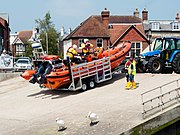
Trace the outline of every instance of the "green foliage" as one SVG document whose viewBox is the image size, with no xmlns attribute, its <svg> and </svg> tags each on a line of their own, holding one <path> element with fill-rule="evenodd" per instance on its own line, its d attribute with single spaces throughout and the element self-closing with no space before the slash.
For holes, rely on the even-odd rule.
<svg viewBox="0 0 180 135">
<path fill-rule="evenodd" d="M 25 43 L 26 45 L 26 50 L 24 55 L 27 57 L 28 57 L 32 58 L 33 54 L 32 53 L 33 50 L 31 46 L 31 43 L 27 42 Z"/>
<path fill-rule="evenodd" d="M 37 23 L 39 29 L 41 42 L 42 43 L 43 49 L 47 51 L 47 46 L 46 37 L 48 40 L 48 54 L 58 54 L 58 41 L 59 35 L 55 28 L 54 24 L 52 23 L 50 14 L 49 12 L 45 15 L 44 19 L 38 19 L 34 21 Z M 47 37 L 46 35 L 47 32 Z"/>
</svg>

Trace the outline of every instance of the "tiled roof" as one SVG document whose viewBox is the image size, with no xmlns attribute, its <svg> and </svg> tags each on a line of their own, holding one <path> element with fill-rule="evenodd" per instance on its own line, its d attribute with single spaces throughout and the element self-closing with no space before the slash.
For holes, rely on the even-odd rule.
<svg viewBox="0 0 180 135">
<path fill-rule="evenodd" d="M 110 37 L 108 30 L 105 28 L 102 22 L 102 19 L 100 15 L 92 16 L 91 15 L 88 19 L 83 22 L 73 31 L 66 37 L 65 36 L 64 40 L 68 40 L 70 38 L 87 37 L 87 38 L 94 37 Z M 133 16 L 110 16 L 109 21 L 110 24 L 115 23 L 119 23 L 117 24 L 124 23 L 141 23 L 141 19 L 137 17 Z"/>
<path fill-rule="evenodd" d="M 111 31 L 109 32 L 110 34 L 110 38 L 111 36 L 110 40 L 112 44 L 113 43 L 122 35 L 123 35 L 123 33 L 131 26 L 129 25 L 113 25 L 113 28 L 109 30 Z"/>
<path fill-rule="evenodd" d="M 33 31 L 28 30 L 26 31 L 20 31 L 18 34 L 19 39 L 20 38 L 23 43 L 24 43 L 32 37 Z"/>
<path fill-rule="evenodd" d="M 116 23 L 142 23 L 141 19 L 137 17 L 133 16 L 110 16 L 109 19 L 109 24 Z M 101 16 L 94 16 L 96 19 L 102 23 L 102 19 Z"/>
<path fill-rule="evenodd" d="M 0 25 L 5 28 L 6 28 L 6 24 L 7 24 L 6 20 L 4 20 L 4 19 L 0 17 Z"/>
<path fill-rule="evenodd" d="M 101 22 L 99 22 L 99 20 L 94 16 L 92 16 L 90 17 L 78 26 L 75 30 L 70 33 L 65 39 L 81 37 L 89 37 L 87 38 L 94 37 L 109 37 L 108 31 L 107 30 Z"/>
<path fill-rule="evenodd" d="M 110 25 L 112 23 L 141 23 L 141 19 L 137 17 L 133 16 L 110 16 L 109 21 Z"/>
</svg>

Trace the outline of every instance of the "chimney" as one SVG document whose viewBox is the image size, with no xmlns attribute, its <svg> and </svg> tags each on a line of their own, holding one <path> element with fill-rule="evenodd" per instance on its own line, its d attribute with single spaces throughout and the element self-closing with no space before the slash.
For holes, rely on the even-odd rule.
<svg viewBox="0 0 180 135">
<path fill-rule="evenodd" d="M 144 10 L 142 12 L 142 21 L 148 20 L 148 12 L 145 7 Z"/>
<path fill-rule="evenodd" d="M 68 30 L 68 34 L 69 34 L 73 31 L 72 30 L 70 27 Z"/>
<path fill-rule="evenodd" d="M 106 26 L 104 27 L 108 29 L 109 21 L 110 12 L 106 9 L 108 8 L 105 8 L 104 11 L 101 12 L 101 14 L 103 25 Z"/>
<path fill-rule="evenodd" d="M 179 13 L 177 13 L 176 16 L 175 20 L 178 21 L 179 21 Z"/>
<path fill-rule="evenodd" d="M 139 12 L 137 8 L 136 9 L 134 12 L 134 16 L 139 18 Z"/>
<path fill-rule="evenodd" d="M 62 27 L 61 30 L 60 35 L 61 33 L 61 37 L 63 37 L 65 33 L 64 27 Z"/>
</svg>

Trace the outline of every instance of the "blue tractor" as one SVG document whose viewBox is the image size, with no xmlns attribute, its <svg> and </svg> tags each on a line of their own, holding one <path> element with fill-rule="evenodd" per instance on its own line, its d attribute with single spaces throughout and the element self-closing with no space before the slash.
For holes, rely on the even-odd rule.
<svg viewBox="0 0 180 135">
<path fill-rule="evenodd" d="M 137 71 L 141 71 L 153 73 L 172 73 L 174 70 L 174 72 L 179 74 L 180 72 L 180 38 L 170 37 L 165 37 L 163 38 L 157 38 L 155 41 L 155 43 L 152 51 L 141 54 L 137 61 L 137 67 L 139 70 Z"/>
</svg>

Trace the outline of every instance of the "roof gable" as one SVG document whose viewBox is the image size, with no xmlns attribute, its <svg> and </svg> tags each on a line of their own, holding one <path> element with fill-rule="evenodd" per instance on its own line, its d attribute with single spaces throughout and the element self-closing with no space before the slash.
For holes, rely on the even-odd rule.
<svg viewBox="0 0 180 135">
<path fill-rule="evenodd" d="M 19 39 L 20 38 L 23 43 L 24 43 L 30 39 L 32 37 L 33 31 L 29 31 L 31 30 L 27 31 L 20 31 L 18 34 Z"/>
<path fill-rule="evenodd" d="M 24 44 L 19 37 L 16 37 L 12 44 L 12 45 L 17 44 Z"/>
<path fill-rule="evenodd" d="M 120 35 L 119 38 L 118 38 L 114 41 L 112 40 L 111 42 L 113 45 L 117 43 L 117 42 L 121 40 L 122 41 L 130 41 L 128 40 L 134 41 L 132 40 L 137 41 L 144 41 L 149 42 L 144 33 L 142 24 L 138 25 L 134 26 L 136 25 L 129 25 L 128 27 L 128 25 L 125 27 L 124 25 L 124 29 L 121 29 L 121 35 L 119 34 Z M 126 29 L 126 27 L 127 27 L 129 28 Z M 123 28 L 122 25 L 121 28 Z M 134 36 L 135 35 L 137 36 Z"/>
</svg>

